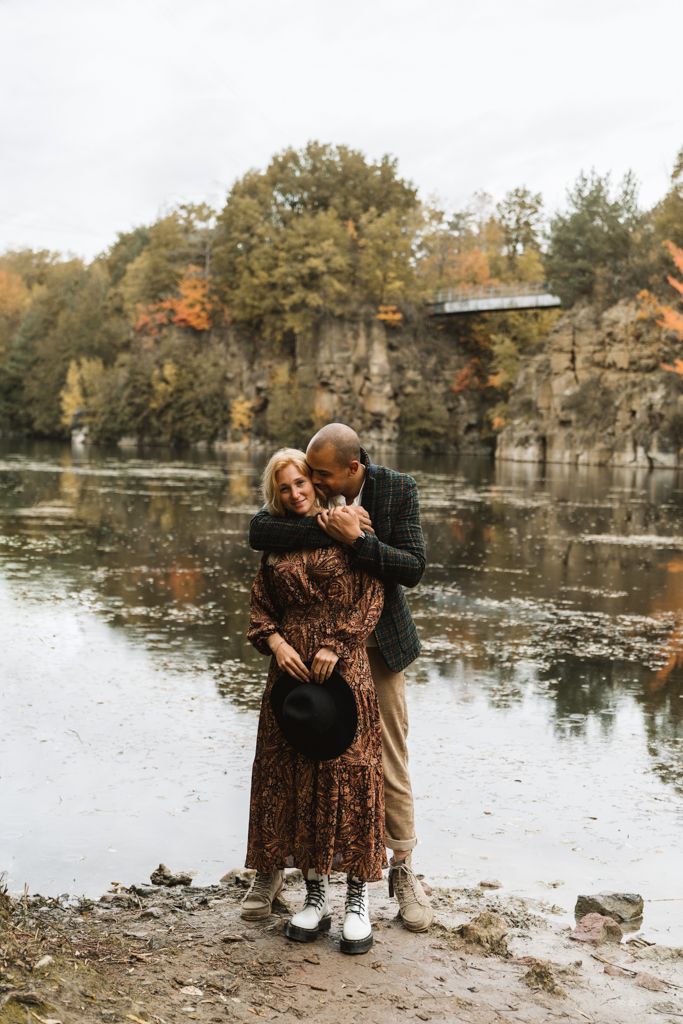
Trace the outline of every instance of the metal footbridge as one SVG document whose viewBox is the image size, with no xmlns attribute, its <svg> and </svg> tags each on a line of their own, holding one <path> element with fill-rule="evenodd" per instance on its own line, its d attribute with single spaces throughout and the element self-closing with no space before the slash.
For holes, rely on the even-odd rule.
<svg viewBox="0 0 683 1024">
<path fill-rule="evenodd" d="M 545 283 L 539 282 L 523 282 L 519 283 L 474 286 L 438 291 L 428 306 L 429 315 L 448 315 L 470 313 L 549 308 L 561 306 L 561 299 L 549 292 Z"/>
</svg>

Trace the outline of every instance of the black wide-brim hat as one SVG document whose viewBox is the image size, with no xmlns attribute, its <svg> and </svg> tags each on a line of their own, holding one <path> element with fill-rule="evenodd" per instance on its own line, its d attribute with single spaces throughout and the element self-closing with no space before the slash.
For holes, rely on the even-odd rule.
<svg viewBox="0 0 683 1024">
<path fill-rule="evenodd" d="M 277 724 L 287 740 L 296 751 L 313 760 L 324 761 L 335 759 L 345 752 L 354 740 L 358 724 L 358 711 L 354 693 L 346 681 L 337 670 L 333 670 L 329 678 L 322 684 L 311 682 L 304 683 L 287 674 L 281 675 L 272 686 L 270 697 L 271 705 Z"/>
</svg>

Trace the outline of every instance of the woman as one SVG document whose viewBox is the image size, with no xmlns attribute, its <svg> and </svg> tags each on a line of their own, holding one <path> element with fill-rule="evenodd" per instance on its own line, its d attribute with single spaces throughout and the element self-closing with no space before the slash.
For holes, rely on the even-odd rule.
<svg viewBox="0 0 683 1024">
<path fill-rule="evenodd" d="M 301 550 L 282 555 L 265 554 L 251 593 L 251 619 L 248 638 L 261 653 L 272 655 L 260 716 L 252 780 L 247 866 L 257 870 L 255 881 L 243 902 L 242 916 L 253 921 L 270 916 L 272 902 L 283 888 L 285 866 L 300 867 L 307 887 L 304 908 L 289 921 L 285 934 L 297 941 L 311 941 L 330 927 L 329 874 L 332 869 L 347 872 L 347 891 L 341 950 L 351 953 L 368 951 L 373 941 L 368 909 L 367 882 L 380 879 L 387 864 L 384 829 L 384 801 L 379 712 L 364 641 L 373 631 L 383 608 L 383 586 L 378 580 L 353 567 L 346 547 L 335 543 L 328 547 Z M 296 751 L 277 724 L 271 701 L 273 686 L 285 674 L 301 682 L 327 683 L 334 669 L 341 674 L 355 696 L 358 727 L 346 751 L 332 760 L 315 761 Z M 263 497 L 272 515 L 315 516 L 322 508 L 302 452 L 285 448 L 274 454 L 263 474 Z"/>
</svg>

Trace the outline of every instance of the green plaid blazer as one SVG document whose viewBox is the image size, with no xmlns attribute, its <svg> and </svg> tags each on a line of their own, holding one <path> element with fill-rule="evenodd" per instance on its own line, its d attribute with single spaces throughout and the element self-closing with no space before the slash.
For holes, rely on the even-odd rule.
<svg viewBox="0 0 683 1024">
<path fill-rule="evenodd" d="M 364 542 L 358 551 L 353 550 L 352 559 L 383 582 L 385 587 L 384 608 L 375 630 L 378 645 L 390 670 L 397 672 L 409 665 L 420 653 L 420 643 L 403 589 L 415 587 L 424 573 L 426 561 L 425 544 L 421 526 L 416 482 L 410 476 L 373 464 L 361 447 L 361 457 L 366 470 L 362 504 L 371 518 L 375 534 L 366 533 Z M 253 518 L 250 525 L 249 542 L 253 550 L 283 552 L 303 547 L 317 548 L 331 545 L 332 539 L 320 529 L 314 517 L 272 517 L 264 508 Z"/>
</svg>

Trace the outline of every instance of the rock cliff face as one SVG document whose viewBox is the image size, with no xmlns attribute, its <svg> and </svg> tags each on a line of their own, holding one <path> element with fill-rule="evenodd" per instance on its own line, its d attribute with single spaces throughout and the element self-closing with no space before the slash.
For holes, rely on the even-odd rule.
<svg viewBox="0 0 683 1024">
<path fill-rule="evenodd" d="M 280 409 L 283 421 L 295 411 L 304 434 L 331 420 L 343 421 L 354 427 L 369 446 L 419 448 L 445 452 L 491 452 L 493 439 L 482 441 L 485 407 L 480 393 L 453 393 L 452 386 L 456 375 L 471 359 L 462 337 L 462 324 L 438 324 L 422 315 L 396 329 L 370 317 L 353 321 L 325 320 L 311 338 L 296 337 L 276 348 L 231 332 L 225 341 L 230 365 L 228 398 L 249 400 L 254 414 L 251 443 L 270 437 L 289 444 L 287 430 L 279 431 Z"/>
<path fill-rule="evenodd" d="M 622 302 L 600 315 L 589 306 L 576 307 L 558 321 L 545 344 L 524 358 L 510 400 L 510 423 L 499 436 L 495 457 L 515 461 L 642 467 L 678 465 L 683 437 L 683 382 L 678 374 L 660 367 L 680 354 L 681 342 L 648 319 L 639 318 L 636 304 Z"/>
</svg>

